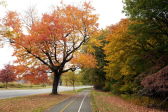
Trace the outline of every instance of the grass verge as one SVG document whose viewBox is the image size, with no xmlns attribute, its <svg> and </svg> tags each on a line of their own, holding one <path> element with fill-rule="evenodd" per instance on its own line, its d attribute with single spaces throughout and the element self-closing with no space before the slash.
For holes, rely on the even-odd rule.
<svg viewBox="0 0 168 112">
<path fill-rule="evenodd" d="M 118 96 L 112 95 L 111 93 L 99 91 L 93 90 L 91 95 L 92 97 L 92 102 L 93 112 L 162 112 L 162 111 L 154 109 L 150 109 L 143 106 L 139 106 L 134 104 L 133 102 L 127 101 Z"/>
<path fill-rule="evenodd" d="M 1 83 L 0 84 L 0 90 L 8 90 L 21 89 L 44 89 L 53 87 L 51 86 L 46 85 L 45 87 L 41 85 L 35 85 L 25 84 L 11 83 L 8 84 L 8 88 L 5 88 L 5 85 Z"/>
<path fill-rule="evenodd" d="M 52 106 L 76 94 L 76 92 L 70 91 L 66 92 L 63 92 L 59 95 L 52 95 L 46 94 L 34 95 L 23 97 L 19 97 L 7 99 L 1 99 L 0 102 L 0 112 L 42 112 Z"/>
</svg>

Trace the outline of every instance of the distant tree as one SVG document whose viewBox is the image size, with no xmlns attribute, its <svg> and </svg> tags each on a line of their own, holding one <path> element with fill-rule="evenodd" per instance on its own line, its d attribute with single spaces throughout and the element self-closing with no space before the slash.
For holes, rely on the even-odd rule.
<svg viewBox="0 0 168 112">
<path fill-rule="evenodd" d="M 48 84 L 49 83 L 49 79 L 46 71 L 44 65 L 43 67 L 39 67 L 35 69 L 36 71 L 35 70 L 36 76 L 35 78 L 36 82 L 35 84 L 43 84 L 41 85 L 45 87 L 47 83 Z"/>
<path fill-rule="evenodd" d="M 24 74 L 23 79 L 24 80 L 30 83 L 30 87 L 32 87 L 32 83 L 33 85 L 36 81 L 35 78 L 35 74 L 32 72 L 28 72 Z"/>
<path fill-rule="evenodd" d="M 94 68 L 82 68 L 80 72 L 81 78 L 81 80 L 82 84 L 87 85 L 91 85 L 95 83 L 95 79 L 94 76 L 96 76 L 96 72 Z"/>
<path fill-rule="evenodd" d="M 6 7 L 7 5 L 7 4 L 6 0 L 0 0 L 0 5 Z"/>
<path fill-rule="evenodd" d="M 73 72 L 68 72 L 64 74 L 65 76 L 63 77 L 66 77 L 62 79 L 66 80 L 65 79 L 73 86 L 73 90 L 75 90 L 75 84 L 78 80 L 78 78 L 77 74 L 76 74 Z"/>
<path fill-rule="evenodd" d="M 65 73 L 62 77 L 63 84 L 65 84 L 65 86 L 68 86 L 68 77 Z"/>
<path fill-rule="evenodd" d="M 73 90 L 75 90 L 75 83 L 77 80 L 77 78 L 75 74 L 76 73 L 70 72 L 68 76 L 68 79 L 72 86 L 73 86 Z"/>
<path fill-rule="evenodd" d="M 8 86 L 8 83 L 16 80 L 16 74 L 14 72 L 13 66 L 11 65 L 6 65 L 5 68 L 0 71 L 0 81 L 3 83 L 5 83 L 5 88 L 9 87 Z"/>
<path fill-rule="evenodd" d="M 21 75 L 23 75 L 23 79 L 31 83 L 31 87 L 32 85 L 33 84 L 42 84 L 44 87 L 49 81 L 49 79 L 46 71 L 46 67 L 44 66 L 39 66 L 41 67 L 33 68 L 27 68 L 27 70 Z"/>
</svg>

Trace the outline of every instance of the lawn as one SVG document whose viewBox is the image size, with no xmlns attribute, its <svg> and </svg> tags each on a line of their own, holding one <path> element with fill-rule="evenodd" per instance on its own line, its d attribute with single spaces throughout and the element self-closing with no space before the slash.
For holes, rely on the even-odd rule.
<svg viewBox="0 0 168 112">
<path fill-rule="evenodd" d="M 0 90 L 20 90 L 33 89 L 43 89 L 52 88 L 52 86 L 41 87 L 39 86 L 35 86 L 31 87 L 27 87 L 17 88 L 13 87 L 15 88 L 0 88 Z"/>
<path fill-rule="evenodd" d="M 1 99 L 0 102 L 0 112 L 42 112 L 47 109 L 56 104 L 72 96 L 77 93 L 70 91 L 72 92 L 63 92 L 59 95 L 54 95 L 44 94 L 28 96 L 24 97 L 20 97 L 7 99 Z"/>
<path fill-rule="evenodd" d="M 93 112 L 163 112 L 155 109 L 151 109 L 141 106 L 135 105 L 134 103 L 127 101 L 123 99 L 118 96 L 112 95 L 111 93 L 98 91 L 94 90 L 93 92 L 92 90 L 92 102 Z"/>
<path fill-rule="evenodd" d="M 0 83 L 0 90 L 4 90 L 9 89 L 9 90 L 16 89 L 41 89 L 50 88 L 53 86 L 47 86 L 49 85 L 44 86 L 40 85 L 36 85 L 24 84 L 20 84 L 12 82 L 13 83 L 9 83 L 8 86 L 8 88 L 5 88 L 5 85 L 2 83 Z"/>
</svg>

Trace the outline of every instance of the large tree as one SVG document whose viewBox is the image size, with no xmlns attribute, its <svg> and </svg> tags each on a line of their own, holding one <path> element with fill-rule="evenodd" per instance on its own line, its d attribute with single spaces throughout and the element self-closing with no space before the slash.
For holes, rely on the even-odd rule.
<svg viewBox="0 0 168 112">
<path fill-rule="evenodd" d="M 90 53 L 94 54 L 95 58 L 97 61 L 96 66 L 97 64 L 96 68 L 89 68 L 91 67 L 85 68 L 87 67 L 83 68 L 82 68 L 81 72 L 82 80 L 83 84 L 93 84 L 94 86 L 94 88 L 99 89 L 103 89 L 104 85 L 105 87 L 106 80 L 105 75 L 106 75 L 104 71 L 104 67 L 106 64 L 108 62 L 104 60 L 105 56 L 103 48 L 107 42 L 106 43 L 105 37 L 107 36 L 108 32 L 106 30 L 102 30 L 97 33 L 97 35 L 95 35 L 96 39 L 96 43 L 92 44 L 88 43 L 84 48 L 85 52 L 92 52 Z"/>
<path fill-rule="evenodd" d="M 130 28 L 134 34 L 136 35 L 136 39 L 142 44 L 142 47 L 144 47 L 144 51 L 147 52 L 148 52 L 147 56 L 151 55 L 150 58 L 151 62 L 154 63 L 154 61 L 163 55 L 167 55 L 168 39 L 168 13 L 167 0 L 124 0 L 125 5 L 124 10 L 124 11 L 132 20 L 137 21 L 133 24 L 129 25 Z"/>
<path fill-rule="evenodd" d="M 134 92 L 138 90 L 140 88 L 134 80 L 136 76 L 142 72 L 144 72 L 147 67 L 148 67 L 148 63 L 143 59 L 143 53 L 144 53 L 142 45 L 136 40 L 136 36 L 132 34 L 131 30 L 129 30 L 129 25 L 133 24 L 134 22 L 128 19 L 123 19 L 118 23 L 109 27 L 107 30 L 108 30 L 108 33 L 106 37 L 107 44 L 105 44 L 104 48 L 104 52 L 106 56 L 105 59 L 107 62 L 105 68 L 104 66 L 104 70 L 106 73 L 106 78 L 108 82 L 106 85 L 107 89 L 109 88 L 115 93 L 125 93 L 129 94 Z"/>
<path fill-rule="evenodd" d="M 125 8 L 124 6 L 124 11 L 130 18 L 132 20 L 137 21 L 133 24 L 129 25 L 129 29 L 131 29 L 131 34 L 134 34 L 137 41 L 141 47 L 142 48 L 141 52 L 141 58 L 142 56 L 145 61 L 146 59 L 146 64 L 144 65 L 150 64 L 150 66 L 146 67 L 145 68 L 139 76 L 138 78 L 147 76 L 147 77 L 143 79 L 142 83 L 145 88 L 144 90 L 147 89 L 153 94 L 156 92 L 152 91 L 151 91 L 154 87 L 156 91 L 157 94 L 157 92 L 161 93 L 160 88 L 157 84 L 159 82 L 164 82 L 166 79 L 160 71 L 165 71 L 166 67 L 168 63 L 167 59 L 168 57 L 168 49 L 167 51 L 168 45 L 168 1 L 166 0 L 124 0 Z M 149 84 L 153 81 L 152 80 L 154 81 L 156 86 L 155 86 Z M 136 51 L 140 52 L 140 49 Z"/>
<path fill-rule="evenodd" d="M 98 26 L 97 21 L 97 15 L 92 13 L 93 8 L 88 3 L 84 3 L 82 7 L 77 7 L 69 5 L 63 5 L 57 8 L 50 14 L 43 14 L 41 20 L 34 22 L 28 31 L 28 33 L 26 36 L 22 31 L 23 25 L 19 19 L 19 15 L 15 12 L 9 12 L 6 16 L 4 20 L 4 24 L 9 30 L 4 35 L 8 38 L 15 49 L 14 55 L 17 57 L 17 61 L 20 62 L 25 63 L 29 66 L 35 66 L 42 63 L 48 67 L 48 68 L 54 75 L 52 94 L 58 94 L 57 91 L 58 84 L 62 73 L 75 69 L 73 65 L 74 64 L 70 64 L 71 59 L 74 57 L 74 53 L 78 51 L 80 47 L 92 37 L 91 35 L 96 31 Z"/>
</svg>

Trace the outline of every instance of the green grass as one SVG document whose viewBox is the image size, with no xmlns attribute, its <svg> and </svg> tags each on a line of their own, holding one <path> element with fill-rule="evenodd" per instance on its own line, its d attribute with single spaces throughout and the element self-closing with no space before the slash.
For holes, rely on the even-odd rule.
<svg viewBox="0 0 168 112">
<path fill-rule="evenodd" d="M 76 92 L 80 92 L 84 90 L 93 89 L 91 88 L 80 88 L 82 89 L 77 89 Z"/>
<path fill-rule="evenodd" d="M 37 85 L 23 84 L 13 83 L 9 83 L 8 86 L 7 90 L 8 88 L 9 90 L 16 89 L 41 89 L 46 88 L 50 88 L 53 86 L 48 86 L 44 87 L 41 85 Z M 1 83 L 0 84 L 0 90 L 6 90 L 5 85 Z"/>
</svg>

